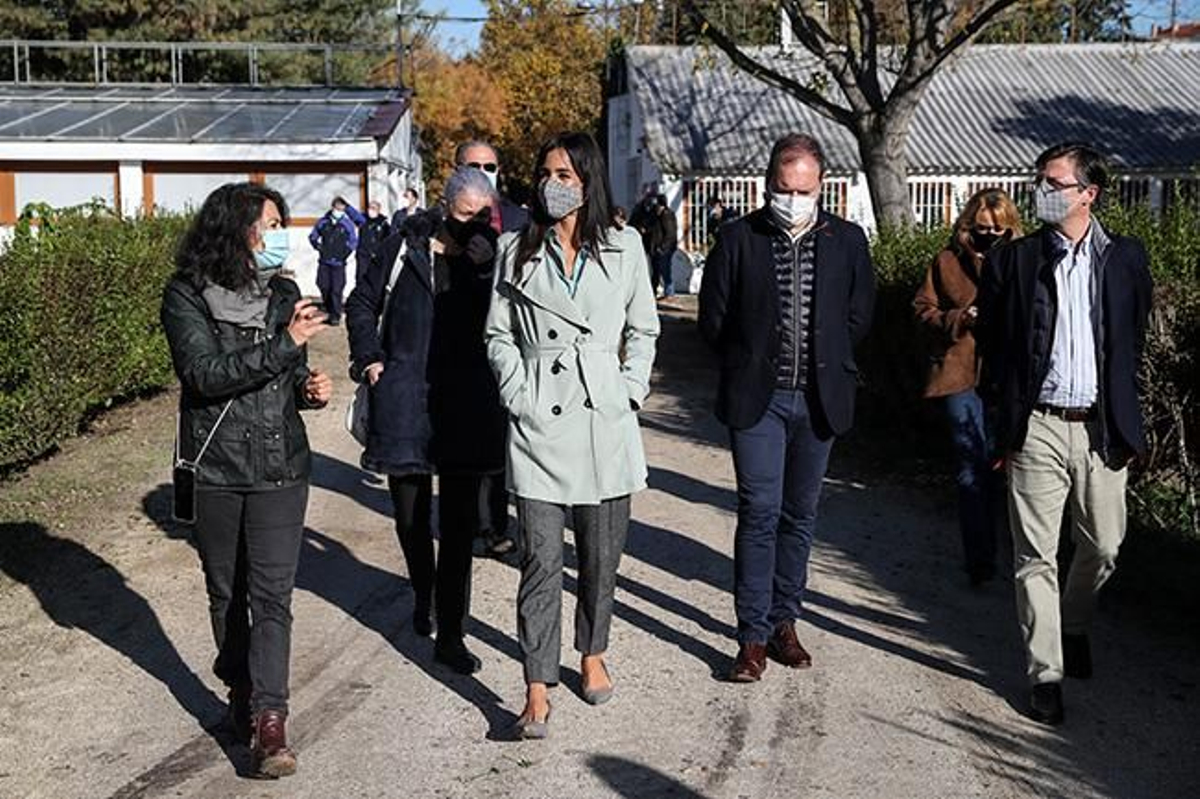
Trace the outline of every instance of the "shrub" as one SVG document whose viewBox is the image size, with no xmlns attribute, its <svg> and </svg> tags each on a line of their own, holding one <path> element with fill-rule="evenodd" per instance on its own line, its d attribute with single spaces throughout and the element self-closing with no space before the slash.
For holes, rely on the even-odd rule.
<svg viewBox="0 0 1200 799">
<path fill-rule="evenodd" d="M 185 220 L 171 216 L 122 221 L 100 206 L 53 213 L 41 207 L 38 227 L 31 226 L 28 211 L 0 259 L 0 330 L 6 331 L 0 339 L 0 470 L 40 456 L 76 432 L 88 413 L 119 399 L 171 384 L 173 378 L 168 351 L 158 320 L 161 292 L 173 268 L 174 250 Z"/>
</svg>

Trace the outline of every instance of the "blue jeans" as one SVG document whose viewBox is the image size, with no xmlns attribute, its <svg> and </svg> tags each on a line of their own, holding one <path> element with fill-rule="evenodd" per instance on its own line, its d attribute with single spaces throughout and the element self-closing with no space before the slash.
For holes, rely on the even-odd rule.
<svg viewBox="0 0 1200 799">
<path fill-rule="evenodd" d="M 950 424 L 956 461 L 955 477 L 958 488 L 958 507 L 966 571 L 973 576 L 988 576 L 996 570 L 996 534 L 994 522 L 994 511 L 998 494 L 998 473 L 992 470 L 989 461 L 989 446 L 982 401 L 974 389 L 964 391 L 944 397 L 945 410 Z"/>
<path fill-rule="evenodd" d="M 762 418 L 750 428 L 731 431 L 731 445 L 737 482 L 738 518 L 735 534 L 735 603 L 739 643 L 764 643 L 779 623 L 794 621 L 800 616 L 820 492 L 833 442 L 832 436 L 820 436 L 814 429 L 804 390 L 776 390 Z"/>
<path fill-rule="evenodd" d="M 652 287 L 657 288 L 661 281 L 664 296 L 670 296 L 674 295 L 672 264 L 676 250 L 672 248 L 668 253 L 652 255 Z"/>
</svg>

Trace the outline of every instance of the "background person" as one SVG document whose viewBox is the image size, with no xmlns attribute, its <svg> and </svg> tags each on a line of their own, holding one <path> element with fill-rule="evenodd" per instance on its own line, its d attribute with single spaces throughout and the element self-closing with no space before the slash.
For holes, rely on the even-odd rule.
<svg viewBox="0 0 1200 799">
<path fill-rule="evenodd" d="M 411 187 L 404 189 L 403 198 L 403 204 L 393 214 L 390 224 L 390 228 L 391 232 L 399 232 L 406 219 L 417 214 L 422 210 L 419 204 L 419 196 L 416 190 Z"/>
<path fill-rule="evenodd" d="M 212 627 L 218 651 L 213 671 L 229 687 L 231 721 L 240 740 L 251 739 L 255 771 L 261 776 L 278 777 L 293 773 L 297 762 L 285 739 L 292 618 L 290 608 L 303 531 L 311 465 L 310 447 L 298 409 L 324 407 L 333 392 L 329 376 L 307 367 L 305 344 L 322 330 L 325 316 L 301 298 L 296 284 L 278 274 L 288 254 L 287 207 L 280 194 L 263 186 L 244 183 L 224 185 L 208 196 L 181 243 L 176 260 L 177 269 L 164 294 L 161 317 L 180 385 L 179 457 L 198 461 L 194 537 L 204 570 Z"/>
<path fill-rule="evenodd" d="M 1138 376 L 1153 292 L 1145 247 L 1139 240 L 1110 233 L 1092 215 L 1108 184 L 1109 167 L 1101 152 L 1086 144 L 1071 142 L 1054 146 L 1039 154 L 1034 194 L 1036 217 L 1045 224 L 1032 234 L 989 254 L 984 265 L 978 304 L 986 396 L 995 406 L 997 449 L 1006 455 L 1010 528 L 1013 538 L 1018 615 L 1027 656 L 1031 718 L 1050 725 L 1063 722 L 1062 678 L 1090 678 L 1092 670 L 1089 630 L 1099 590 L 1115 570 L 1117 553 L 1125 534 L 1128 463 L 1146 448 L 1138 390 Z M 1060 593 L 1057 556 L 1063 513 L 1069 504 L 1075 553 Z"/>
<path fill-rule="evenodd" d="M 515 731 L 522 737 L 545 737 L 550 711 L 548 688 L 559 682 L 564 525 L 570 520 L 574 534 L 579 573 L 575 622 L 575 648 L 580 652 L 583 699 L 595 705 L 610 698 L 613 686 L 605 664 L 617 571 L 628 528 L 631 493 L 645 487 L 647 472 L 636 411 L 646 399 L 659 325 L 644 256 L 637 234 L 611 228 L 610 192 L 603 157 L 591 135 L 571 132 L 551 139 L 539 151 L 532 183 L 538 187 L 531 223 L 521 234 L 501 237 L 497 284 L 486 326 L 487 351 L 509 419 L 509 482 L 516 499 L 522 539 L 517 621 L 527 687 L 526 702 Z"/>
<path fill-rule="evenodd" d="M 331 326 L 339 326 L 342 313 L 346 276 L 345 272 L 347 260 L 358 244 L 357 226 L 366 219 L 343 198 L 339 196 L 333 199 L 330 209 L 314 225 L 309 236 L 309 242 L 318 254 L 317 287 Z"/>
<path fill-rule="evenodd" d="M 382 213 L 381 204 L 376 200 L 371 200 L 367 206 L 367 215 L 363 222 L 358 225 L 358 243 L 355 254 L 356 268 L 356 285 L 361 280 L 377 255 L 384 241 L 390 233 L 391 227 L 386 216 Z"/>
<path fill-rule="evenodd" d="M 678 248 L 678 228 L 676 219 L 664 194 L 659 194 L 655 197 L 653 225 L 657 228 L 657 233 L 652 239 L 652 287 L 657 293 L 661 285 L 661 294 L 665 299 L 674 296 L 673 261 Z"/>
<path fill-rule="evenodd" d="M 991 466 L 989 439 L 982 400 L 976 390 L 979 376 L 979 361 L 974 332 L 978 310 L 975 303 L 985 253 L 994 247 L 1021 235 L 1019 212 L 1010 197 L 1002 189 L 991 188 L 978 191 L 967 202 L 954 225 L 949 246 L 937 255 L 914 299 L 915 313 L 927 332 L 931 367 L 923 396 L 941 399 L 949 422 L 955 455 L 959 514 L 965 569 L 972 586 L 991 580 L 996 574 L 996 532 L 995 515 L 1001 484 L 999 475 Z"/>
</svg>

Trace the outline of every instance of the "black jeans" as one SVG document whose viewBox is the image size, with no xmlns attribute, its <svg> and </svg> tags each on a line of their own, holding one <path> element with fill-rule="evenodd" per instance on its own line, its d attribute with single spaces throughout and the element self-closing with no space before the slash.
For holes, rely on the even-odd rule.
<svg viewBox="0 0 1200 799">
<path fill-rule="evenodd" d="M 821 487 L 833 442 L 832 436 L 821 435 L 814 427 L 804 391 L 776 390 L 763 417 L 750 428 L 730 431 L 738 494 L 737 526 L 735 533 L 735 602 L 739 643 L 765 643 L 777 624 L 796 620 L 800 615 Z"/>
<path fill-rule="evenodd" d="M 292 617 L 290 607 L 303 532 L 309 485 L 304 484 L 281 489 L 256 492 L 203 488 L 197 492 L 197 517 L 194 533 L 206 580 L 212 628 L 218 651 L 213 672 L 227 685 L 252 684 L 252 710 L 287 710 Z"/>
</svg>

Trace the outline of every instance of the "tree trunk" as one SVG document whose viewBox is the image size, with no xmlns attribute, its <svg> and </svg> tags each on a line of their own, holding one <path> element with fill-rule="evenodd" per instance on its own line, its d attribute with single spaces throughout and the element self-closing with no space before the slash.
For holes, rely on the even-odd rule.
<svg viewBox="0 0 1200 799">
<path fill-rule="evenodd" d="M 912 113 L 897 113 L 894 108 L 892 113 L 868 119 L 854 131 L 867 181 L 877 226 L 912 226 L 915 222 L 908 191 L 906 142 Z"/>
</svg>

